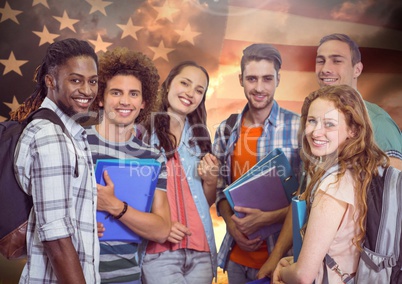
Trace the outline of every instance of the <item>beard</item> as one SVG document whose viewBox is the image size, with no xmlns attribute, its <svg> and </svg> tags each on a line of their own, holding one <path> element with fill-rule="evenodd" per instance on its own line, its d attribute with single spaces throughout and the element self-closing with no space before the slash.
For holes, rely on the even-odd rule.
<svg viewBox="0 0 402 284">
<path fill-rule="evenodd" d="M 252 95 L 248 96 L 247 97 L 248 103 L 250 108 L 257 110 L 261 110 L 266 108 L 272 104 L 274 100 L 274 96 L 272 95 L 267 95 L 267 100 L 261 101 L 263 102 L 258 102 L 254 100 Z"/>
</svg>

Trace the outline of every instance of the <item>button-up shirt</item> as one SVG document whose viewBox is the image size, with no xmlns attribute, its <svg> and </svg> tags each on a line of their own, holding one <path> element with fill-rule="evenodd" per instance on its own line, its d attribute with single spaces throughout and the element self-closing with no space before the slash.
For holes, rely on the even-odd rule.
<svg viewBox="0 0 402 284">
<path fill-rule="evenodd" d="M 15 155 L 15 171 L 16 177 L 23 190 L 33 198 L 33 207 L 29 216 L 27 232 L 27 249 L 28 259 L 21 276 L 20 283 L 57 283 L 57 278 L 46 254 L 42 242 L 55 240 L 70 237 L 75 248 L 87 283 L 99 283 L 100 279 L 98 270 L 99 260 L 99 245 L 96 222 L 96 200 L 97 190 L 90 150 L 86 137 L 86 133 L 82 127 L 58 108 L 50 99 L 46 98 L 40 107 L 48 108 L 56 112 L 63 122 L 72 139 L 68 138 L 59 126 L 45 119 L 35 119 L 24 130 L 17 145 Z M 78 177 L 74 176 L 76 160 L 78 158 Z"/>
<path fill-rule="evenodd" d="M 301 160 L 299 154 L 299 147 L 297 134 L 300 124 L 300 116 L 292 112 L 282 108 L 281 109 L 275 100 L 271 111 L 263 126 L 263 132 L 257 143 L 257 162 L 277 147 L 282 150 L 289 161 L 293 171 L 297 176 L 301 171 Z M 230 174 L 232 153 L 240 134 L 241 125 L 244 114 L 249 110 L 247 104 L 242 113 L 238 115 L 236 122 L 226 141 L 224 130 L 226 126 L 226 120 L 220 124 L 216 132 L 213 147 L 213 153 L 220 161 L 221 169 L 217 192 L 217 205 L 218 215 L 220 215 L 218 204 L 222 199 L 226 199 L 223 191 L 232 181 L 232 175 Z M 229 258 L 230 251 L 234 245 L 234 240 L 231 235 L 227 232 L 221 245 L 218 255 L 218 265 L 224 269 Z M 269 254 L 271 252 L 275 244 L 278 235 L 268 237 L 267 242 Z"/>
</svg>

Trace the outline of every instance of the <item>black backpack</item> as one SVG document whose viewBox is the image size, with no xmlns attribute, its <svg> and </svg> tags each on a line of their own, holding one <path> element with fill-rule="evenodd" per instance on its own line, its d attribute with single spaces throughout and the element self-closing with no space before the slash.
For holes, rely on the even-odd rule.
<svg viewBox="0 0 402 284">
<path fill-rule="evenodd" d="M 20 187 L 15 177 L 14 170 L 14 154 L 17 143 L 25 127 L 34 119 L 46 119 L 60 126 L 67 137 L 71 138 L 59 116 L 52 110 L 45 108 L 41 108 L 31 113 L 23 122 L 12 121 L 8 121 L 0 123 L 0 161 L 1 165 L 0 178 L 1 189 L 0 190 L 0 252 L 5 258 L 12 259 L 22 257 L 26 255 L 26 235 L 27 221 L 33 204 L 32 197 L 26 194 Z M 75 172 L 75 176 L 78 176 L 78 160 L 76 156 Z"/>
</svg>

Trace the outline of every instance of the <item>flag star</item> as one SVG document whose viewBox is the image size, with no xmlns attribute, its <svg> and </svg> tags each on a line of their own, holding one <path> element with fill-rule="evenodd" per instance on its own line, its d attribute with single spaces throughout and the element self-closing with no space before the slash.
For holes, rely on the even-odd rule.
<svg viewBox="0 0 402 284">
<path fill-rule="evenodd" d="M 169 62 L 167 55 L 169 53 L 173 51 L 175 49 L 170 48 L 166 48 L 163 43 L 162 39 L 158 47 L 153 47 L 149 46 L 150 49 L 155 53 L 153 59 L 154 60 L 155 60 L 160 57 L 160 58 L 164 59 Z"/>
<path fill-rule="evenodd" d="M 195 37 L 201 34 L 202 33 L 197 32 L 193 32 L 191 29 L 191 27 L 189 23 L 184 30 L 184 31 L 179 30 L 175 30 L 180 36 L 178 43 L 186 41 L 190 42 L 193 46 L 194 44 L 194 37 Z"/>
<path fill-rule="evenodd" d="M 55 38 L 59 37 L 59 35 L 58 34 L 54 34 L 50 33 L 46 27 L 45 25 L 42 32 L 33 31 L 36 35 L 40 37 L 40 41 L 39 46 L 40 46 L 46 43 L 52 44 L 53 43 Z"/>
<path fill-rule="evenodd" d="M 8 103 L 4 102 L 3 103 L 8 106 L 11 110 L 12 111 L 14 111 L 18 109 L 20 105 L 20 104 L 15 96 L 13 96 L 13 100 L 12 103 Z"/>
<path fill-rule="evenodd" d="M 64 17 L 59 17 L 53 16 L 56 20 L 60 22 L 60 30 L 65 29 L 63 28 L 68 28 L 74 32 L 76 32 L 76 31 L 73 25 L 80 21 L 77 19 L 70 19 L 66 11 L 64 11 L 63 16 Z"/>
<path fill-rule="evenodd" d="M 33 2 L 32 7 L 36 5 L 41 4 L 50 9 L 48 4 L 47 1 L 48 0 L 33 0 Z"/>
<path fill-rule="evenodd" d="M 97 40 L 87 40 L 95 46 L 95 53 L 99 52 L 100 51 L 106 52 L 108 47 L 114 43 L 110 42 L 104 42 L 101 37 L 99 33 L 98 32 Z"/>
<path fill-rule="evenodd" d="M 136 33 L 138 31 L 142 29 L 144 27 L 140 26 L 134 26 L 131 18 L 130 17 L 126 25 L 121 25 L 117 24 L 118 27 L 123 30 L 123 35 L 122 33 L 121 39 L 122 39 L 128 36 L 132 36 L 134 39 L 138 40 Z"/>
<path fill-rule="evenodd" d="M 16 60 L 16 59 L 12 50 L 8 59 L 0 59 L 0 63 L 4 65 L 5 67 L 3 74 L 4 75 L 8 73 L 9 72 L 13 71 L 22 76 L 22 71 L 21 73 L 20 67 L 24 64 L 28 62 L 27 60 Z"/>
<path fill-rule="evenodd" d="M 157 10 L 158 14 L 157 18 L 154 20 L 157 21 L 158 19 L 162 19 L 165 18 L 172 22 L 173 22 L 172 14 L 176 13 L 177 12 L 181 10 L 175 8 L 171 8 L 168 3 L 168 1 L 165 1 L 164 5 L 161 7 L 159 7 L 153 6 L 154 9 Z"/>
<path fill-rule="evenodd" d="M 90 11 L 89 14 L 91 14 L 97 11 L 99 11 L 106 16 L 107 16 L 105 8 L 110 5 L 112 4 L 112 2 L 100 0 L 86 0 L 86 2 L 87 2 L 92 6 Z"/>
<path fill-rule="evenodd" d="M 8 19 L 12 20 L 13 21 L 18 24 L 19 24 L 18 19 L 15 17 L 21 13 L 23 12 L 19 10 L 15 10 L 11 9 L 10 5 L 6 1 L 4 8 L 0 8 L 1 17 L 0 22 L 0 23 L 5 21 Z"/>
</svg>

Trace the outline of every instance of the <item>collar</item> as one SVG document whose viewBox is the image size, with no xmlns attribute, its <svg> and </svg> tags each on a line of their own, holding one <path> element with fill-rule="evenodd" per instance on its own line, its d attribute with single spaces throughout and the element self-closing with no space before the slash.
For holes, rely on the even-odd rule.
<svg viewBox="0 0 402 284">
<path fill-rule="evenodd" d="M 191 146 L 189 144 L 189 140 L 192 138 L 193 134 L 192 130 L 190 126 L 190 124 L 187 117 L 186 117 L 184 126 L 181 137 L 180 142 L 178 148 L 183 144 L 187 146 Z"/>
<path fill-rule="evenodd" d="M 264 124 L 264 129 L 267 129 L 268 125 L 270 124 L 276 127 L 278 123 L 280 111 L 280 107 L 276 101 L 274 99 L 271 111 L 268 117 L 265 119 Z M 237 119 L 235 128 L 237 128 L 241 127 L 241 121 L 244 115 L 248 110 L 249 112 L 249 107 L 247 103 L 246 105 L 241 113 L 241 115 L 239 115 Z"/>
<path fill-rule="evenodd" d="M 51 100 L 47 97 L 46 97 L 42 103 L 40 107 L 43 108 L 47 108 L 52 110 L 59 116 L 61 120 L 64 124 L 68 132 L 74 137 L 80 137 L 77 135 L 81 135 L 84 131 L 84 130 L 80 124 L 79 124 L 73 119 L 67 115 Z"/>
</svg>

